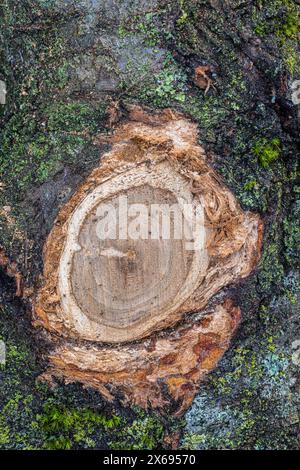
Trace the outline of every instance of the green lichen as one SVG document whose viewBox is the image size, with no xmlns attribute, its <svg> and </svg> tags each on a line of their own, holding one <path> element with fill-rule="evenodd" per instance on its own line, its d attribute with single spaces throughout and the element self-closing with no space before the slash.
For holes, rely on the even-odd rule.
<svg viewBox="0 0 300 470">
<path fill-rule="evenodd" d="M 299 222 L 300 218 L 300 190 L 298 186 L 295 186 L 294 191 L 294 200 L 291 206 L 289 213 L 285 218 L 283 224 L 284 230 L 284 234 L 285 254 L 286 260 L 293 268 L 297 269 L 300 263 L 300 226 Z"/>
<path fill-rule="evenodd" d="M 185 89 L 186 77 L 184 73 L 180 70 L 170 56 L 165 62 L 164 68 L 156 78 L 156 87 L 152 91 L 148 89 L 145 93 L 146 98 L 156 103 L 156 107 L 162 107 L 174 100 L 181 103 L 185 101 Z"/>
<path fill-rule="evenodd" d="M 267 37 L 273 37 L 281 51 L 281 55 L 284 63 L 287 68 L 292 75 L 296 75 L 300 70 L 299 46 L 300 30 L 300 8 L 298 3 L 292 0 L 272 0 L 274 1 L 261 2 L 263 7 L 259 10 L 254 10 L 255 33 L 259 36 L 266 38 Z"/>
<path fill-rule="evenodd" d="M 253 154 L 257 157 L 260 164 L 265 169 L 269 167 L 271 163 L 275 161 L 281 156 L 282 152 L 281 146 L 281 142 L 279 138 L 276 137 L 270 140 L 263 138 L 257 141 L 253 147 Z"/>
<path fill-rule="evenodd" d="M 155 47 L 159 45 L 161 36 L 161 32 L 159 28 L 159 20 L 163 12 L 162 10 L 157 12 L 149 12 L 144 14 L 138 15 L 133 15 L 130 19 L 125 22 L 121 22 L 118 26 L 118 33 L 120 38 L 124 38 L 138 34 L 142 37 L 143 44 L 148 47 Z"/>
<path fill-rule="evenodd" d="M 149 13 L 146 13 L 143 18 L 139 17 L 136 23 L 137 31 L 143 34 L 144 38 L 145 45 L 152 47 L 157 45 L 159 41 L 160 33 L 159 35 L 159 30 L 154 21 L 157 16 L 157 13 L 151 13 L 153 12 Z"/>
<path fill-rule="evenodd" d="M 81 102 L 57 102 L 47 107 L 44 113 L 47 129 L 51 132 L 57 132 L 61 133 L 65 132 L 70 133 L 81 133 L 82 135 L 93 134 L 101 129 L 100 123 L 104 118 L 106 114 L 106 103 L 100 103 L 100 105 L 93 106 L 89 103 L 85 103 Z"/>
<path fill-rule="evenodd" d="M 107 417 L 90 409 L 75 409 L 55 406 L 48 404 L 44 407 L 44 413 L 36 417 L 38 425 L 44 432 L 46 437 L 43 447 L 48 450 L 63 449 L 70 450 L 74 444 L 91 447 L 95 447 L 96 443 L 92 437 L 96 433 L 96 429 L 99 434 L 100 428 L 104 429 L 107 433 L 108 431 L 119 427 L 122 419 L 118 416 Z"/>
<path fill-rule="evenodd" d="M 58 102 L 43 109 L 26 109 L 16 114 L 7 124 L 1 138 L 0 163 L 0 169 L 3 181 L 7 182 L 17 190 L 26 191 L 31 185 L 44 182 L 56 173 L 62 163 L 69 163 L 76 162 L 78 152 L 89 146 L 91 148 L 91 136 L 101 127 L 101 120 L 105 115 L 105 106 L 101 105 L 98 109 L 83 103 L 62 103 Z"/>
<path fill-rule="evenodd" d="M 256 180 L 252 180 L 248 181 L 244 186 L 244 189 L 248 191 L 252 190 L 257 188 L 258 184 Z"/>
<path fill-rule="evenodd" d="M 180 16 L 177 21 L 177 23 L 179 26 L 183 25 L 188 21 L 189 17 L 189 15 L 185 8 L 185 0 L 179 0 L 180 12 Z"/>
<path fill-rule="evenodd" d="M 104 405 L 98 393 L 93 392 L 92 396 L 81 387 L 57 385 L 53 390 L 46 383 L 36 380 L 38 375 L 43 369 L 39 366 L 32 340 L 33 335 L 31 331 L 21 329 L 16 321 L 16 315 L 22 315 L 13 308 L 0 309 L 0 338 L 6 345 L 6 365 L 0 365 L 0 449 L 42 449 L 55 450 L 64 449 L 109 448 L 152 449 L 161 447 L 166 424 L 158 415 L 150 412 L 146 413 L 138 408 L 121 413 Z"/>
<path fill-rule="evenodd" d="M 127 450 L 152 450 L 161 446 L 164 433 L 164 428 L 160 419 L 154 416 L 148 416 L 143 412 L 138 412 L 138 419 L 128 426 L 124 427 L 119 434 L 119 439 L 116 441 L 109 444 L 110 449 Z"/>
<path fill-rule="evenodd" d="M 299 40 L 300 30 L 300 19 L 298 13 L 294 12 L 291 12 L 286 16 L 285 21 L 281 28 L 278 31 L 279 36 L 281 34 L 286 38 L 292 39 Z"/>
<path fill-rule="evenodd" d="M 187 75 L 177 63 L 169 52 L 165 56 L 159 73 L 155 74 L 149 74 L 149 66 L 145 65 L 140 71 L 134 71 L 142 77 L 137 81 L 136 77 L 132 83 L 127 80 L 123 83 L 123 87 L 121 92 L 127 100 L 134 97 L 134 99 L 138 98 L 140 102 L 160 108 L 174 105 L 184 103 L 186 98 L 187 82 Z"/>
</svg>

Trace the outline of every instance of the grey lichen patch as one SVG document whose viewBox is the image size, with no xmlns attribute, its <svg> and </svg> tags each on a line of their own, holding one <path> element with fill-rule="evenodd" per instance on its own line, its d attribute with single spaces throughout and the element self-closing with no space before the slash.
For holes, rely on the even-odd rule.
<svg viewBox="0 0 300 470">
<path fill-rule="evenodd" d="M 259 332 L 255 331 L 247 321 L 246 327 L 247 337 L 237 343 L 230 354 L 224 361 L 219 371 L 212 375 L 206 386 L 200 393 L 187 415 L 187 427 L 182 446 L 189 449 L 236 449 L 236 448 L 261 450 L 266 449 L 286 449 L 298 447 L 297 429 L 299 424 L 299 409 L 297 377 L 297 366 L 294 345 L 299 336 L 298 308 L 285 297 L 274 299 L 271 307 L 261 306 L 259 313 L 261 328 Z M 282 327 L 282 317 L 286 322 Z"/>
</svg>

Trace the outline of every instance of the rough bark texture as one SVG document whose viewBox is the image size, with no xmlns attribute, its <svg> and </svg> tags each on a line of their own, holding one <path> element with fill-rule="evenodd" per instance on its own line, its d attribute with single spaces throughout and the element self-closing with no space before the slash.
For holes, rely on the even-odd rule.
<svg viewBox="0 0 300 470">
<path fill-rule="evenodd" d="M 64 378 L 94 385 L 95 368 L 86 352 L 91 346 L 45 332 L 45 328 L 32 328 L 31 300 L 46 280 L 42 270 L 52 267 L 49 259 L 43 265 L 43 247 L 55 229 L 54 224 L 76 198 L 94 170 L 97 174 L 102 156 L 113 150 L 112 132 L 129 124 L 132 106 L 149 107 L 152 116 L 160 109 L 170 108 L 195 125 L 199 147 L 204 149 L 207 164 L 218 177 L 216 184 L 226 187 L 238 202 L 242 218 L 248 213 L 259 214 L 264 226 L 262 256 L 257 268 L 244 281 L 227 284 L 240 276 L 231 276 L 216 289 L 204 317 L 194 315 L 184 337 L 184 320 L 160 333 L 153 333 L 157 345 L 172 363 L 159 369 L 157 351 L 149 339 L 134 343 L 137 352 L 149 342 L 149 350 L 137 357 L 141 378 L 150 365 L 156 378 L 149 386 L 150 402 L 174 399 L 179 413 L 199 391 L 186 416 L 181 445 L 187 448 L 297 448 L 299 444 L 299 296 L 299 152 L 299 115 L 291 97 L 292 84 L 299 76 L 299 4 L 291 0 L 253 1 L 183 0 L 173 1 L 110 1 L 6 0 L 1 13 L 0 80 L 6 81 L 6 105 L 0 104 L 1 136 L 0 152 L 1 336 L 7 347 L 6 367 L 1 366 L 0 401 L 3 409 L 0 421 L 0 445 L 5 448 L 109 447 L 114 448 L 173 446 L 172 435 L 180 425 L 155 414 L 109 406 L 95 392 L 73 385 L 59 384 L 52 390 L 34 380 L 47 370 Z M 117 392 L 118 382 L 105 374 L 97 383 L 111 382 L 106 395 L 143 404 L 141 394 L 132 395 L 135 379 L 122 370 L 123 393 Z M 192 348 L 191 363 L 198 363 L 192 373 L 182 368 L 178 381 L 169 372 L 176 363 L 181 368 L 182 359 L 177 352 L 181 347 Z M 124 355 L 129 345 L 119 348 L 100 345 L 115 360 Z M 85 380 L 66 346 L 69 342 L 85 368 Z M 211 370 L 228 346 L 229 351 L 198 389 L 197 384 L 207 370 Z M 238 311 L 239 305 L 242 321 L 234 340 L 230 339 L 236 327 Z M 155 384 L 160 369 L 166 386 L 158 389 Z M 198 342 L 191 338 L 193 320 L 199 329 Z M 168 358 L 168 336 L 175 349 L 175 357 Z M 50 427 L 59 414 L 60 428 Z M 44 327 L 46 319 L 41 310 L 37 314 Z M 216 333 L 218 317 L 224 326 Z"/>
</svg>

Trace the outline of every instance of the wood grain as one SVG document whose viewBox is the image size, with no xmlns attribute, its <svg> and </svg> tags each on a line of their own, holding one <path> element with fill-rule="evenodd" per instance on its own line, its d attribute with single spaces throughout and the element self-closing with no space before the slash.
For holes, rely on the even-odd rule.
<svg viewBox="0 0 300 470">
<path fill-rule="evenodd" d="M 207 305 L 222 288 L 249 275 L 260 258 L 263 226 L 258 215 L 243 211 L 234 196 L 207 162 L 204 150 L 197 143 L 197 125 L 170 109 L 157 113 L 149 113 L 138 107 L 133 107 L 128 122 L 121 124 L 110 138 L 112 149 L 61 210 L 44 247 L 44 275 L 34 303 L 34 323 L 55 334 L 59 342 L 51 356 L 51 368 L 47 377 L 55 375 L 71 381 L 78 380 L 99 390 L 109 399 L 123 394 L 125 400 L 131 400 L 143 406 L 165 407 L 166 402 L 179 401 L 179 407 L 182 411 L 194 396 L 199 382 L 206 373 L 214 367 L 228 346 L 238 324 L 239 310 L 229 300 L 210 309 L 209 317 L 214 327 L 206 332 L 207 318 Z M 97 229 L 103 206 L 109 204 L 116 210 L 120 205 L 120 196 L 126 196 L 129 203 L 139 203 L 149 208 L 153 204 L 191 204 L 193 208 L 199 210 L 201 223 L 198 227 L 200 248 L 196 250 L 187 250 L 187 239 L 123 239 L 119 236 L 114 239 L 99 239 Z"/>
</svg>

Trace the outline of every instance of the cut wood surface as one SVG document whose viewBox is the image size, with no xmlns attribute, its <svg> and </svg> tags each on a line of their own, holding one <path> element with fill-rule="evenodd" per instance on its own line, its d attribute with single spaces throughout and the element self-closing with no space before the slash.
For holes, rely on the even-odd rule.
<svg viewBox="0 0 300 470">
<path fill-rule="evenodd" d="M 169 213 L 165 213 L 166 225 L 169 221 L 169 237 L 163 238 L 161 227 L 163 221 L 158 211 L 157 223 L 157 234 L 151 232 L 151 209 L 158 207 L 164 208 L 173 207 L 176 211 L 178 200 L 193 204 L 193 198 L 187 181 L 166 162 L 162 162 L 151 168 L 145 164 L 105 181 L 87 196 L 74 212 L 70 221 L 64 252 L 60 263 L 59 276 L 59 285 L 64 310 L 73 312 L 76 318 L 86 317 L 92 325 L 86 323 L 81 331 L 88 334 L 90 330 L 97 331 L 97 339 L 112 342 L 135 339 L 142 336 L 150 330 L 162 319 L 167 319 L 192 293 L 203 278 L 207 267 L 207 256 L 204 239 L 204 226 L 202 226 L 201 247 L 194 251 L 185 249 L 190 237 L 175 240 L 176 213 L 172 220 L 168 220 Z M 105 223 L 99 214 L 105 213 L 106 208 L 113 207 L 120 216 L 128 219 L 124 213 L 134 208 L 133 204 L 138 204 L 140 222 L 136 217 L 128 224 L 135 224 L 137 231 L 130 236 L 123 234 L 123 238 L 119 238 L 120 223 L 116 223 L 116 233 L 112 234 L 113 238 L 101 239 L 97 233 Z M 126 199 L 121 199 L 121 206 L 125 204 L 126 208 L 119 206 L 120 193 L 122 198 L 126 193 Z M 147 213 L 141 214 L 144 209 Z"/>
<path fill-rule="evenodd" d="M 99 165 L 60 212 L 46 243 L 44 251 L 44 277 L 35 302 L 35 323 L 65 338 L 64 345 L 56 349 L 51 358 L 51 374 L 63 375 L 69 380 L 78 380 L 101 389 L 107 396 L 109 390 L 120 391 L 135 402 L 145 405 L 141 391 L 155 382 L 155 394 L 149 391 L 147 400 L 154 406 L 162 406 L 165 399 L 159 391 L 166 379 L 169 384 L 180 377 L 193 384 L 192 391 L 184 401 L 186 405 L 194 392 L 196 383 L 210 367 L 203 366 L 203 351 L 208 362 L 215 363 L 227 346 L 236 326 L 223 319 L 232 313 L 223 308 L 222 321 L 217 321 L 220 336 L 214 336 L 214 347 L 197 348 L 195 363 L 187 358 L 192 344 L 199 344 L 199 331 L 193 325 L 193 312 L 200 317 L 206 315 L 204 309 L 212 297 L 223 287 L 248 275 L 255 266 L 260 254 L 262 231 L 262 223 L 257 215 L 242 211 L 236 200 L 207 162 L 204 150 L 197 143 L 197 128 L 191 121 L 171 110 L 150 115 L 141 108 L 133 107 L 129 121 L 121 125 L 109 139 L 113 145 L 112 150 L 103 157 Z M 115 226 L 117 232 L 107 238 L 98 236 L 103 229 L 107 208 L 113 208 L 116 214 L 124 215 L 124 195 L 129 208 L 138 203 L 139 213 L 146 208 L 147 216 L 141 221 L 136 214 L 133 220 L 136 237 L 122 237 L 120 218 Z M 153 204 L 165 207 L 179 207 L 187 228 L 180 240 L 175 233 L 176 213 L 170 219 L 170 237 L 153 237 L 150 215 Z M 154 336 L 164 330 L 163 348 L 155 349 L 156 373 L 153 372 L 153 358 L 145 341 Z M 120 364 L 125 367 L 126 357 L 129 361 L 127 366 L 131 379 L 126 385 L 120 381 Z M 190 217 L 185 217 L 184 207 L 189 204 L 198 216 L 195 233 Z M 177 350 L 176 361 L 164 359 L 176 343 Z M 181 319 L 186 322 L 179 335 L 176 325 Z M 115 344 L 109 354 L 103 343 Z M 190 247 L 196 237 L 198 241 L 196 250 Z M 73 338 L 79 341 L 79 346 L 66 341 Z M 81 346 L 80 341 L 89 341 L 91 346 Z M 172 391 L 171 396 L 175 398 L 182 393 Z M 171 335 L 165 328 L 176 328 Z M 87 366 L 86 361 L 93 363 L 93 367 Z M 144 354 L 143 366 L 139 361 Z M 142 343 L 131 343 L 140 339 Z M 217 313 L 221 307 L 214 307 Z"/>
</svg>

